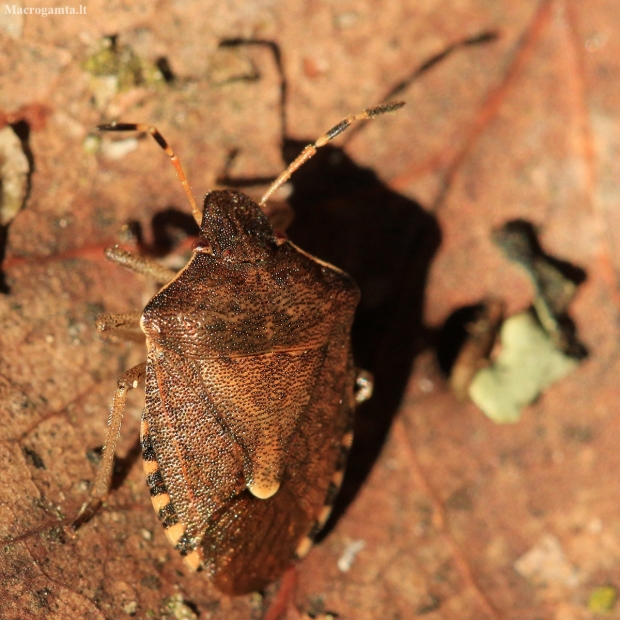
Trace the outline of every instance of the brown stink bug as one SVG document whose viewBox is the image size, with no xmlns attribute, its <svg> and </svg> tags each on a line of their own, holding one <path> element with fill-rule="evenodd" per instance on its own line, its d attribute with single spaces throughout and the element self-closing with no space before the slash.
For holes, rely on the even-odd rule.
<svg viewBox="0 0 620 620">
<path fill-rule="evenodd" d="M 403 102 L 390 102 L 346 118 L 306 148 L 268 190 L 258 205 L 245 195 L 231 191 L 212 191 L 206 195 L 201 213 L 174 152 L 155 127 L 141 124 L 100 125 L 100 131 L 147 131 L 169 155 L 189 199 L 200 230 L 190 262 L 176 274 L 149 259 L 114 248 L 106 250 L 107 257 L 164 284 L 140 314 L 102 315 L 97 322 L 99 331 L 133 338 L 140 327 L 146 339 L 147 360 L 122 374 L 113 400 L 103 455 L 89 498 L 73 523 L 75 529 L 91 517 L 109 492 L 114 454 L 128 391 L 145 381 L 146 399 L 140 431 L 144 468 L 153 504 L 168 538 L 193 570 L 205 568 L 221 592 L 234 595 L 257 591 L 278 577 L 293 560 L 304 556 L 326 520 L 342 480 L 345 462 L 352 439 L 352 416 L 355 405 L 370 396 L 371 384 L 365 373 L 355 372 L 350 345 L 350 330 L 360 291 L 350 277 L 340 270 L 309 255 L 274 232 L 261 208 L 269 196 L 320 148 L 358 120 L 368 119 L 402 107 Z"/>
</svg>

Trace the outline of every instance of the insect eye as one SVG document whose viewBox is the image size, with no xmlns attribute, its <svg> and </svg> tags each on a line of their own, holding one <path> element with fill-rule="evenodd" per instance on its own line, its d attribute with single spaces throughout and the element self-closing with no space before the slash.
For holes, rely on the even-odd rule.
<svg viewBox="0 0 620 620">
<path fill-rule="evenodd" d="M 201 237 L 194 241 L 192 245 L 192 251 L 199 253 L 212 254 L 213 252 L 211 244 L 209 243 L 207 239 Z"/>
</svg>

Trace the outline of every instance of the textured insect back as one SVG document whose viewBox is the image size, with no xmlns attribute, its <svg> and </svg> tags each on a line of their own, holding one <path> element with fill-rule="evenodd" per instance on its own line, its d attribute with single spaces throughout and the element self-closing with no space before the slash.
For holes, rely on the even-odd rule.
<svg viewBox="0 0 620 620">
<path fill-rule="evenodd" d="M 359 293 L 351 278 L 339 270 L 316 261 L 288 242 L 277 244 L 265 216 L 248 197 L 230 192 L 213 192 L 207 196 L 201 236 L 212 246 L 210 251 L 197 251 L 187 267 L 146 306 L 141 322 L 149 343 L 146 384 L 147 402 L 144 416 L 155 461 L 170 498 L 169 509 L 157 495 L 156 509 L 187 550 L 189 564 L 206 566 L 221 589 L 232 594 L 256 590 L 277 577 L 290 563 L 301 540 L 311 531 L 324 504 L 340 454 L 339 440 L 348 430 L 353 409 L 355 374 L 350 353 L 349 333 Z"/>
</svg>

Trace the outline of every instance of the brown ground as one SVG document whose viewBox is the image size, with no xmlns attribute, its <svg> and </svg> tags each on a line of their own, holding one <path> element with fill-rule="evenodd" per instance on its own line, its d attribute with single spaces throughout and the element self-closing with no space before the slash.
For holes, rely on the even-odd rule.
<svg viewBox="0 0 620 620">
<path fill-rule="evenodd" d="M 165 224 L 187 222 L 169 209 L 187 212 L 185 197 L 166 158 L 150 140 L 139 140 L 134 151 L 115 161 L 90 138 L 97 123 L 112 120 L 155 122 L 179 153 L 197 195 L 213 186 L 217 177 L 274 177 L 283 167 L 279 76 L 270 45 L 218 47 L 221 40 L 243 38 L 277 43 L 286 80 L 286 150 L 315 137 L 346 114 L 393 96 L 407 100 L 404 110 L 359 128 L 299 174 L 291 200 L 298 217 L 289 234 L 303 247 L 353 273 L 365 293 L 354 340 L 360 363 L 377 377 L 377 396 L 358 412 L 357 440 L 335 525 L 300 567 L 286 618 L 328 610 L 347 620 L 407 619 L 586 619 L 590 594 L 599 586 L 620 586 L 620 453 L 618 449 L 620 216 L 620 142 L 618 69 L 620 6 L 617 1 L 423 0 L 128 2 L 89 1 L 87 16 L 0 16 L 0 111 L 26 141 L 34 166 L 26 206 L 1 233 L 3 292 L 0 296 L 0 442 L 0 618 L 111 619 L 130 617 L 262 618 L 271 597 L 221 598 L 202 575 L 190 575 L 167 542 L 151 506 L 135 450 L 142 396 L 132 396 L 119 447 L 121 482 L 105 508 L 71 541 L 60 526 L 78 510 L 95 469 L 86 452 L 102 443 L 115 376 L 144 357 L 141 349 L 101 343 L 92 327 L 96 313 L 138 310 L 153 291 L 145 280 L 103 260 L 102 248 L 117 241 L 123 224 L 136 219 L 156 254 L 167 255 Z M 460 405 L 448 391 L 432 352 L 435 331 L 454 310 L 492 294 L 504 296 L 511 313 L 530 304 L 533 289 L 523 273 L 505 260 L 489 240 L 491 229 L 514 217 L 538 225 L 546 251 L 588 272 L 570 311 L 591 356 L 576 372 L 547 391 L 516 426 L 495 426 L 472 405 Z M 124 70 L 121 91 L 106 96 L 98 47 L 104 35 L 117 35 L 124 68 L 141 59 L 143 76 Z M 175 80 L 156 83 L 149 67 L 166 57 Z M 343 573 L 337 562 L 359 540 L 364 545 Z M 172 246 L 182 238 L 173 227 Z"/>
</svg>

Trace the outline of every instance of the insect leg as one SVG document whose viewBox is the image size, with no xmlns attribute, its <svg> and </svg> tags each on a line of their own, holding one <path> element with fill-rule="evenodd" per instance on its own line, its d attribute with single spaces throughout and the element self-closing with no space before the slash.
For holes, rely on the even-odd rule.
<svg viewBox="0 0 620 620">
<path fill-rule="evenodd" d="M 108 342 L 131 341 L 140 343 L 144 342 L 144 335 L 140 328 L 141 313 L 135 312 L 136 313 L 113 314 L 101 314 L 97 316 L 96 322 L 96 326 L 102 338 Z"/>
<path fill-rule="evenodd" d="M 318 149 L 331 141 L 355 122 L 360 120 L 371 119 L 382 114 L 396 110 L 405 105 L 403 101 L 396 101 L 383 104 L 372 108 L 366 109 L 354 115 L 350 115 L 341 121 L 321 136 L 312 144 L 306 146 L 302 152 L 274 182 L 269 188 L 259 203 L 260 206 L 264 205 L 267 200 L 279 187 L 285 183 L 298 168 L 315 155 Z"/>
<path fill-rule="evenodd" d="M 84 503 L 71 526 L 74 531 L 91 518 L 107 495 L 110 487 L 113 467 L 113 459 L 123 417 L 127 392 L 132 389 L 137 387 L 144 378 L 146 370 L 146 363 L 141 363 L 125 372 L 119 377 L 108 422 L 108 428 L 101 461 L 92 487 L 88 501 Z"/>
<path fill-rule="evenodd" d="M 357 369 L 356 373 L 355 388 L 356 388 L 355 395 L 355 400 L 357 404 L 359 404 L 369 399 L 372 395 L 374 384 L 374 378 L 372 374 L 365 370 L 361 369 Z"/>
<path fill-rule="evenodd" d="M 115 330 L 116 329 L 138 329 L 140 324 L 141 313 L 137 312 L 131 312 L 133 313 L 109 314 L 101 314 L 97 316 L 96 324 L 98 331 L 102 332 Z"/>
<path fill-rule="evenodd" d="M 191 205 L 193 216 L 200 227 L 202 218 L 202 212 L 198 207 L 186 176 L 176 155 L 161 133 L 154 126 L 141 123 L 118 123 L 114 122 L 110 124 L 97 125 L 98 131 L 136 131 L 149 133 L 170 158 L 179 179 L 188 198 Z"/>
<path fill-rule="evenodd" d="M 161 265 L 157 262 L 147 257 L 135 255 L 122 249 L 117 246 L 106 248 L 105 253 L 106 258 L 133 271 L 147 276 L 162 284 L 169 282 L 176 275 L 175 271 Z"/>
</svg>

